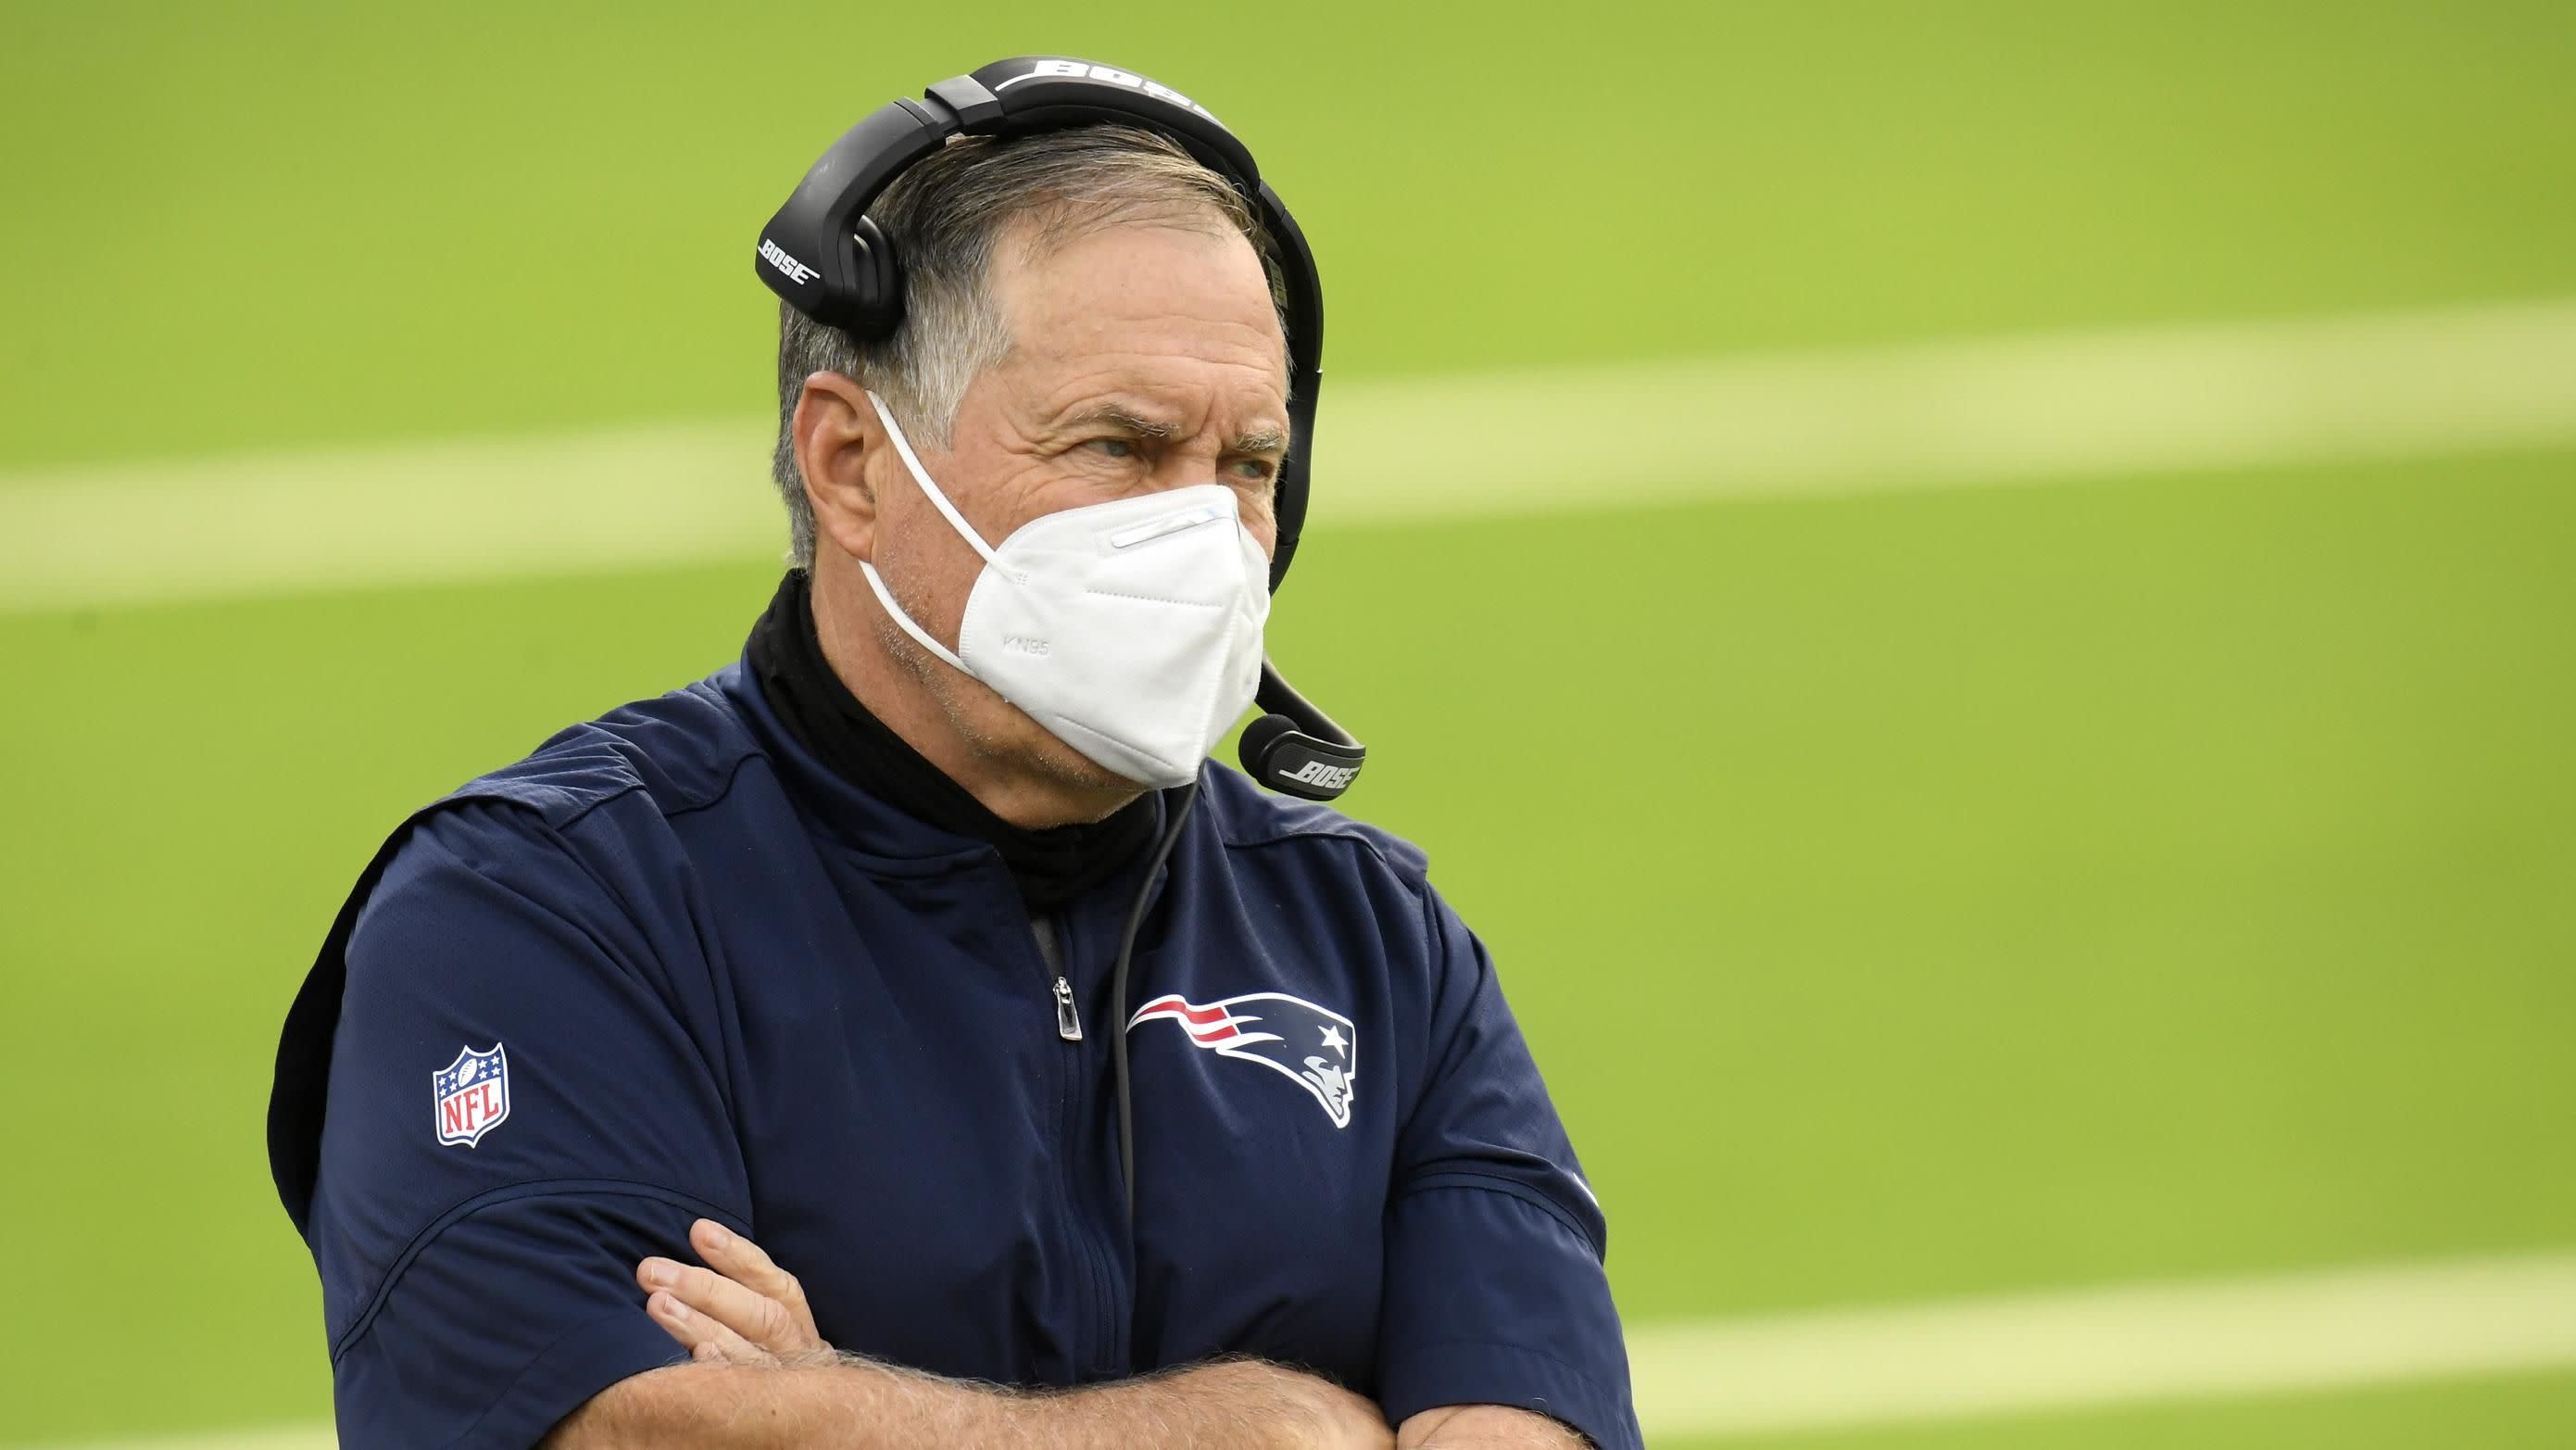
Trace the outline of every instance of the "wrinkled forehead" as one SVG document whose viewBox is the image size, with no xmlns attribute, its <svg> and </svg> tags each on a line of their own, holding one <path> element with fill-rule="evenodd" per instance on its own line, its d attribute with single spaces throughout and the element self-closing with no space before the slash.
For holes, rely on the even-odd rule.
<svg viewBox="0 0 2576 1450">
<path fill-rule="evenodd" d="M 995 303 L 1011 335 L 1013 353 L 1032 363 L 1131 368 L 1152 372 L 1265 373 L 1284 400 L 1288 369 L 1286 341 L 1268 273 L 1252 243 L 1213 210 L 1132 215 L 1067 236 L 1033 223 L 1017 229 L 996 254 L 990 276 Z"/>
</svg>

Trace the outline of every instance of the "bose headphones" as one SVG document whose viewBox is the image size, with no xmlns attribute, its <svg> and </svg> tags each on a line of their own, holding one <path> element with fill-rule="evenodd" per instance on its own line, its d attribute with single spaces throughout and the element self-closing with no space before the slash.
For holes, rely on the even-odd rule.
<svg viewBox="0 0 2576 1450">
<path fill-rule="evenodd" d="M 921 100 L 898 98 L 859 122 L 832 144 L 761 232 L 754 268 L 763 283 L 803 315 L 867 342 L 886 338 L 902 323 L 906 292 L 900 256 L 866 210 L 907 167 L 961 135 L 1007 137 L 1111 123 L 1136 126 L 1164 136 L 1231 183 L 1263 221 L 1285 295 L 1291 444 L 1277 480 L 1278 537 L 1268 579 L 1274 594 L 1288 571 L 1305 517 L 1322 339 L 1322 297 L 1312 252 L 1289 211 L 1260 176 L 1250 151 L 1208 111 L 1180 93 L 1130 71 L 1065 57 L 1016 57 L 929 86 Z M 1349 788 L 1365 760 L 1365 747 L 1289 686 L 1265 656 L 1256 701 L 1266 713 L 1242 731 L 1239 757 L 1249 775 L 1272 790 L 1312 800 L 1332 800 Z"/>
</svg>

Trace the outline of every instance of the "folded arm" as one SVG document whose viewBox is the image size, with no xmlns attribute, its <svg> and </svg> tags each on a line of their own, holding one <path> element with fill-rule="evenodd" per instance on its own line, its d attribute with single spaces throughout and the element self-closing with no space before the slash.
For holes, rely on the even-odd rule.
<svg viewBox="0 0 2576 1450">
<path fill-rule="evenodd" d="M 567 1419 L 546 1442 L 549 1450 L 669 1445 L 824 1446 L 1093 1447 L 1222 1446 L 1386 1450 L 1577 1450 L 1582 1440 L 1548 1417 L 1500 1406 L 1450 1406 L 1413 1415 L 1392 1439 L 1375 1405 L 1321 1379 L 1255 1360 L 1229 1361 L 1073 1391 L 1026 1391 L 948 1379 L 837 1353 L 822 1339 L 800 1283 L 753 1242 L 708 1219 L 691 1226 L 690 1241 L 706 1268 L 648 1256 L 635 1271 L 649 1314 L 693 1360 L 612 1385 Z"/>
<path fill-rule="evenodd" d="M 547 1450 L 650 1447 L 911 1447 L 1126 1447 L 1245 1447 L 1249 1450 L 1386 1450 L 1393 1442 L 1375 1405 L 1322 1379 L 1256 1360 L 1229 1361 L 1075 1390 L 1031 1391 L 949 1379 L 834 1352 L 822 1338 L 800 1284 L 751 1241 L 703 1218 L 690 1228 L 690 1244 L 708 1268 L 648 1256 L 635 1271 L 649 1314 L 693 1360 L 625 1379 L 593 1397 L 552 1432 Z"/>
<path fill-rule="evenodd" d="M 639 1447 L 883 1447 L 937 1445 L 970 1449 L 1043 1445 L 1056 1450 L 1134 1450 L 1138 1447 L 1320 1447 L 1388 1444 L 1382 1424 L 1368 1432 L 1330 1398 L 1346 1393 L 1311 1377 L 1258 1361 L 1231 1362 L 1073 1391 L 1029 1392 L 944 1380 L 866 1361 L 759 1366 L 720 1361 L 667 1367 L 623 1381 L 588 1402 L 545 1441 L 547 1450 L 635 1450 Z M 1577 1450 L 1582 1440 L 1552 1419 L 1508 1407 L 1470 1406 L 1427 1411 L 1411 1418 L 1392 1442 L 1400 1450 Z"/>
<path fill-rule="evenodd" d="M 667 1367 L 622 1381 L 587 1402 L 546 1440 L 547 1450 L 644 1450 L 660 1446 L 764 1450 L 769 1447 L 844 1447 L 848 1450 L 937 1445 L 969 1450 L 1040 1445 L 1071 1450 L 1132 1450 L 1136 1447 L 1256 1447 L 1260 1450 L 1368 1445 L 1354 1409 L 1333 1402 L 1346 1393 L 1312 1377 L 1250 1360 L 1076 1390 L 1030 1392 L 942 1379 L 872 1362 L 844 1357 L 764 1365 L 719 1360 Z M 1377 1445 L 1387 1444 L 1383 1424 L 1368 1410 Z"/>
</svg>

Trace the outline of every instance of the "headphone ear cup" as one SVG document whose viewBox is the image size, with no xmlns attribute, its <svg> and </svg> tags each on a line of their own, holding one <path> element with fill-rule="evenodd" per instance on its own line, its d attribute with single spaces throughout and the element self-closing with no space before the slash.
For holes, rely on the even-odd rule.
<svg viewBox="0 0 2576 1450">
<path fill-rule="evenodd" d="M 851 287 L 846 330 L 865 340 L 881 339 L 891 334 L 904 318 L 905 285 L 893 244 L 872 219 L 862 215 L 854 224 L 851 245 Z"/>
</svg>

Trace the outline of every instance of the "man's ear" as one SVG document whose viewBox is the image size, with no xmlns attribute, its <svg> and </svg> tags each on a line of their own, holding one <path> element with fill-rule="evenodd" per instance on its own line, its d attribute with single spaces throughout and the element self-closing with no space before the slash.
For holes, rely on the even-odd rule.
<svg viewBox="0 0 2576 1450">
<path fill-rule="evenodd" d="M 818 549 L 827 543 L 856 559 L 873 560 L 877 494 L 870 477 L 890 451 L 883 427 L 859 382 L 835 372 L 817 372 L 805 378 L 791 427 L 795 454 L 815 521 Z"/>
</svg>

